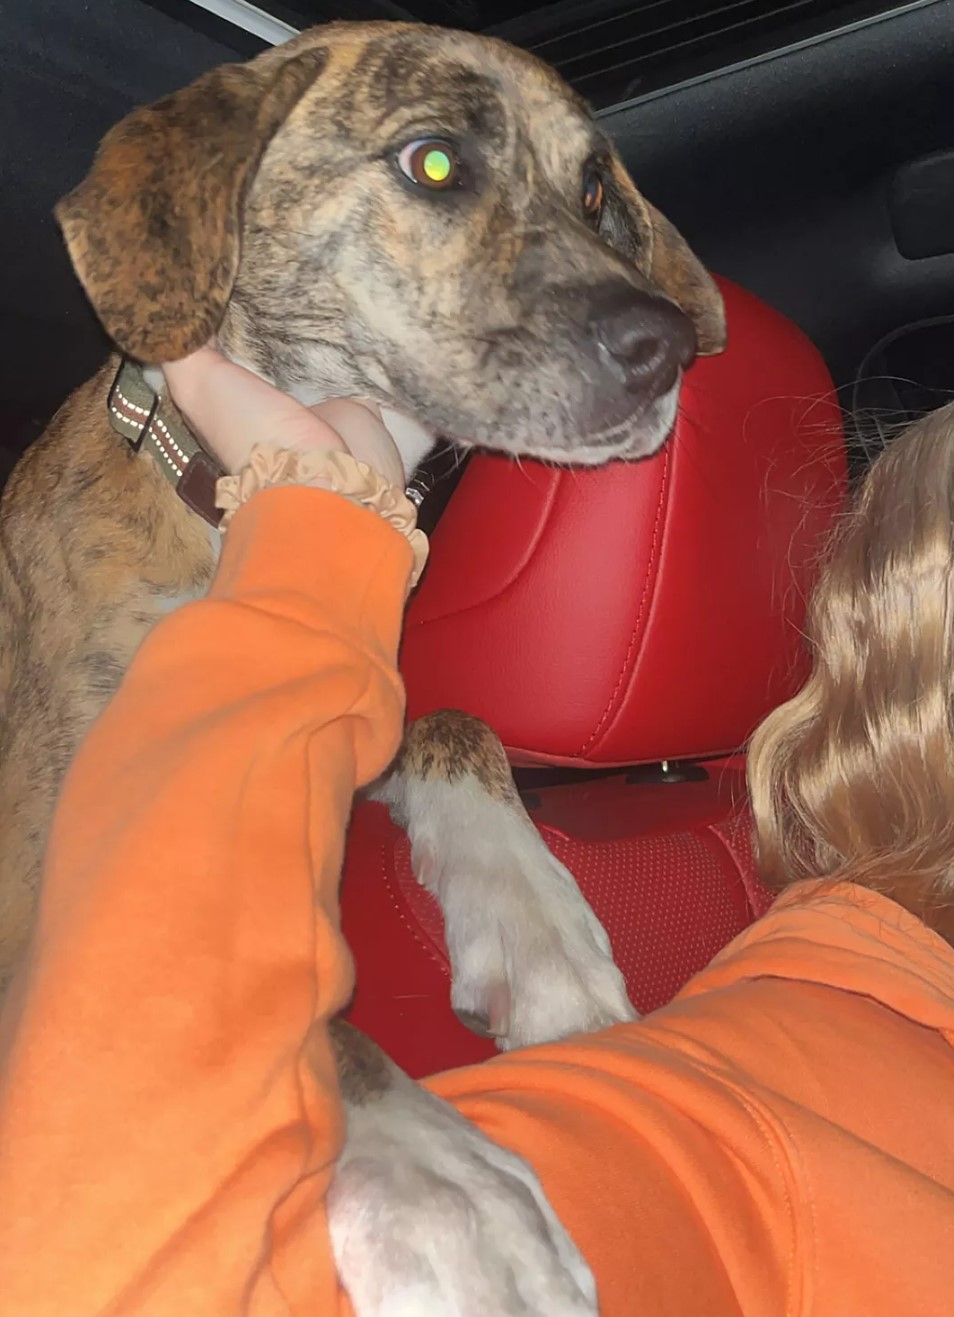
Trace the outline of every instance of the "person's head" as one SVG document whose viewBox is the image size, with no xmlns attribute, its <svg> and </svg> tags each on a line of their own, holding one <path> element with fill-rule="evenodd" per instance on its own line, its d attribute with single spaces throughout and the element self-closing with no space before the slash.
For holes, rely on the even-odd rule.
<svg viewBox="0 0 954 1317">
<path fill-rule="evenodd" d="M 755 818 L 758 862 L 764 880 L 775 889 L 803 877 L 846 878 L 886 893 L 954 942 L 954 404 L 928 415 L 895 440 L 872 466 L 854 506 L 837 535 L 810 608 L 809 637 L 814 649 L 813 673 L 801 693 L 765 719 L 752 741 L 749 760 L 749 780 Z"/>
</svg>

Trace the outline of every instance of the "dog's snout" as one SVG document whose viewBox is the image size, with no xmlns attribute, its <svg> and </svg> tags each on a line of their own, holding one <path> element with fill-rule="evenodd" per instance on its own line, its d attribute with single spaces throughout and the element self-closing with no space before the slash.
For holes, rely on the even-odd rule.
<svg viewBox="0 0 954 1317">
<path fill-rule="evenodd" d="M 679 370 L 689 367 L 695 358 L 697 349 L 695 330 L 689 318 L 671 301 L 638 291 L 629 289 L 600 297 L 591 304 L 591 330 L 600 348 L 619 371 L 627 388 L 635 391 L 650 387 L 655 392 L 660 384 L 666 387 L 675 382 Z"/>
</svg>

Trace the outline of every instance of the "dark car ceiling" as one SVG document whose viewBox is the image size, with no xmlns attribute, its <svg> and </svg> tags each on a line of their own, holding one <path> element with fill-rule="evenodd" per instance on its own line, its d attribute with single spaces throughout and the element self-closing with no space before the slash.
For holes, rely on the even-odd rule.
<svg viewBox="0 0 954 1317">
<path fill-rule="evenodd" d="M 559 0 L 548 4 L 533 0 L 413 0 L 398 5 L 394 0 L 270 0 L 259 7 L 296 29 L 331 20 L 406 20 L 440 24 L 499 36 L 533 51 L 555 67 L 598 108 L 620 103 L 668 85 L 863 21 L 898 7 L 889 0 L 642 0 Z M 155 0 L 166 12 L 183 14 L 191 0 Z"/>
</svg>

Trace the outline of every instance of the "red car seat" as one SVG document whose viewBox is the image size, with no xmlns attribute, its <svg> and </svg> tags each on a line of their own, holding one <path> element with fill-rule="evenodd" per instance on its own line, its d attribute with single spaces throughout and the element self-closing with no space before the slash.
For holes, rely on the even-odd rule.
<svg viewBox="0 0 954 1317">
<path fill-rule="evenodd" d="M 608 931 L 636 1007 L 646 1012 L 664 1002 L 769 903 L 752 870 L 741 748 L 761 718 L 802 684 L 809 662 L 802 636 L 805 608 L 827 534 L 845 496 L 846 466 L 841 416 L 827 369 L 815 349 L 790 322 L 735 285 L 723 281 L 730 346 L 722 356 L 698 361 L 686 377 L 675 435 L 653 459 L 594 470 L 561 470 L 485 454 L 473 457 L 434 534 L 429 569 L 409 609 L 401 661 L 411 718 L 441 707 L 461 707 L 496 728 L 516 764 L 592 770 L 574 783 L 536 786 L 524 798 L 547 843 L 574 874 Z M 408 844 L 380 806 L 361 805 L 353 821 L 342 894 L 343 927 L 356 961 L 358 987 L 349 1016 L 415 1076 L 486 1057 L 494 1045 L 469 1033 L 450 1011 L 448 966 L 439 910 L 413 880 Z"/>
</svg>

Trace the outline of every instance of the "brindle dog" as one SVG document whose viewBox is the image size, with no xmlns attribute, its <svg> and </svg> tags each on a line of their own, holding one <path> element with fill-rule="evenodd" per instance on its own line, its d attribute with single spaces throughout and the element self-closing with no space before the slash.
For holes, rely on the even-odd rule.
<svg viewBox="0 0 954 1317">
<path fill-rule="evenodd" d="M 216 335 L 222 350 L 304 401 L 355 395 L 380 402 L 410 471 L 439 434 L 511 453 L 589 465 L 652 453 L 664 440 L 675 415 L 682 372 L 697 353 L 720 351 L 725 329 L 717 288 L 673 228 L 642 198 L 584 104 L 543 64 L 497 41 L 405 24 L 335 24 L 312 31 L 246 65 L 218 68 L 178 94 L 132 114 L 105 138 L 89 176 L 57 209 L 71 257 L 100 319 L 121 349 L 147 364 L 178 358 Z M 108 425 L 106 400 L 115 360 L 70 398 L 10 479 L 0 507 L 0 985 L 5 986 L 32 927 L 44 845 L 62 776 L 85 730 L 112 692 L 145 633 L 163 614 L 204 591 L 215 569 L 218 536 L 181 501 L 147 455 L 134 453 Z M 366 1040 L 339 1029 L 337 1039 L 350 1131 L 329 1207 L 338 1265 L 361 1317 L 413 1294 L 415 1313 L 575 1314 L 594 1311 L 592 1279 L 527 1169 L 409 1081 Z M 378 791 L 411 832 L 416 872 L 444 905 L 456 1008 L 509 1047 L 632 1016 L 603 928 L 522 812 L 499 741 L 487 727 L 456 713 L 415 723 L 394 770 Z M 455 1263 L 429 1266 L 436 1247 Z M 435 1194 L 452 1179 L 460 1195 Z"/>
</svg>

